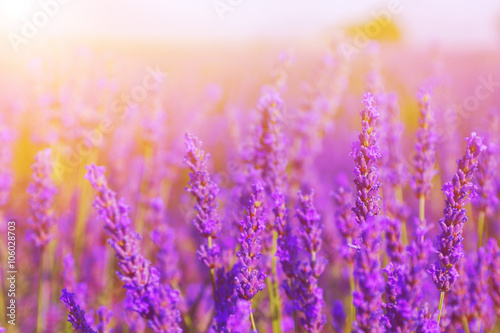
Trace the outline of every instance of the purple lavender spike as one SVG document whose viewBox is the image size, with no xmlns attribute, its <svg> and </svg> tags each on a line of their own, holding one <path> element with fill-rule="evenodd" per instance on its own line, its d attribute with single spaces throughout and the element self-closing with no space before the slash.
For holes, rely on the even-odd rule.
<svg viewBox="0 0 500 333">
<path fill-rule="evenodd" d="M 470 305 L 469 310 L 472 314 L 468 320 L 471 333 L 472 332 L 482 332 L 491 330 L 495 320 L 494 304 L 489 291 L 490 269 L 493 260 L 493 256 L 491 254 L 485 247 L 481 247 L 478 251 L 476 260 L 470 261 L 467 270 L 467 274 L 471 277 L 470 282 Z"/>
<path fill-rule="evenodd" d="M 55 219 L 53 209 L 54 197 L 57 192 L 53 182 L 50 177 L 53 169 L 51 154 L 51 149 L 48 148 L 37 153 L 35 157 L 35 162 L 32 166 L 33 174 L 33 181 L 29 186 L 27 191 L 30 197 L 30 203 L 32 215 L 28 218 L 28 222 L 31 227 L 27 233 L 27 239 L 34 242 L 37 247 L 42 247 L 48 244 L 51 239 L 51 229 Z"/>
<path fill-rule="evenodd" d="M 419 312 L 415 324 L 415 333 L 440 333 L 441 329 L 438 322 L 433 314 L 429 312 L 428 306 L 427 302 Z"/>
<path fill-rule="evenodd" d="M 458 165 L 458 169 L 451 182 L 446 183 L 443 188 L 446 198 L 445 202 L 444 217 L 440 219 L 439 224 L 442 233 L 438 236 L 437 250 L 439 261 L 432 265 L 428 272 L 431 276 L 437 288 L 442 292 L 449 291 L 457 280 L 459 275 L 454 266 L 464 256 L 463 249 L 463 226 L 467 219 L 465 207 L 475 195 L 474 189 L 475 187 L 472 181 L 473 175 L 478 167 L 478 160 L 480 153 L 487 148 L 482 143 L 482 139 L 473 132 L 467 140 L 467 146 L 464 157 L 457 161 Z"/>
<path fill-rule="evenodd" d="M 242 299 L 252 301 L 257 292 L 265 288 L 264 280 L 266 276 L 258 271 L 258 267 L 261 256 L 261 233 L 265 230 L 266 214 L 263 208 L 265 191 L 262 182 L 259 181 L 253 185 L 253 192 L 249 201 L 244 219 L 240 221 L 241 229 L 238 240 L 241 246 L 241 250 L 237 252 L 238 262 L 233 269 L 235 277 L 237 295 Z"/>
<path fill-rule="evenodd" d="M 233 266 L 234 280 L 236 285 L 235 287 L 238 297 L 249 302 L 250 308 L 250 317 L 252 325 L 252 329 L 256 331 L 251 305 L 254 297 L 257 293 L 265 288 L 264 282 L 266 275 L 258 270 L 259 262 L 262 255 L 261 251 L 262 233 L 265 229 L 266 219 L 266 214 L 263 208 L 265 191 L 262 181 L 257 181 L 253 186 L 253 191 L 249 201 L 244 219 L 240 221 L 241 231 L 239 235 L 238 240 L 241 246 L 241 250 L 237 252 L 238 263 Z"/>
<path fill-rule="evenodd" d="M 340 253 L 347 263 L 352 266 L 354 263 L 355 252 L 347 245 L 352 243 L 355 238 L 359 236 L 359 227 L 356 222 L 354 213 L 351 208 L 353 203 L 352 192 L 345 190 L 342 186 L 334 193 L 332 193 L 332 197 L 335 204 L 334 211 L 335 209 L 335 220 L 337 228 L 342 238 L 342 243 L 340 246 Z"/>
<path fill-rule="evenodd" d="M 332 325 L 336 332 L 343 332 L 344 330 L 345 323 L 346 319 L 346 314 L 341 300 L 335 300 L 333 304 L 332 311 L 332 315 L 333 321 Z"/>
<path fill-rule="evenodd" d="M 353 303 L 356 309 L 356 319 L 354 326 L 354 332 L 381 332 L 383 328 L 380 323 L 382 315 L 382 295 L 384 288 L 384 280 L 381 272 L 378 252 L 380 245 L 381 228 L 377 216 L 380 211 L 379 202 L 380 198 L 378 191 L 381 185 L 378 181 L 377 168 L 377 160 L 380 156 L 375 128 L 376 120 L 380 115 L 377 111 L 373 94 L 367 92 L 364 96 L 363 102 L 366 107 L 361 111 L 362 125 L 362 130 L 359 136 L 359 141 L 353 142 L 351 155 L 354 157 L 355 167 L 354 173 L 355 177 L 354 181 L 357 191 L 357 196 L 355 206 L 353 210 L 356 215 L 356 220 L 362 229 L 360 239 L 356 240 L 358 250 L 355 257 L 354 277 L 358 282 L 358 289 L 353 294 Z"/>
<path fill-rule="evenodd" d="M 492 238 L 487 242 L 486 248 L 491 258 L 490 268 L 491 274 L 490 278 L 491 282 L 491 288 L 490 294 L 492 299 L 494 303 L 494 309 L 497 316 L 500 316 L 500 247 L 499 247 L 496 239 Z"/>
<path fill-rule="evenodd" d="M 436 157 L 435 158 L 436 152 L 435 146 L 437 139 L 437 135 L 435 129 L 435 125 L 433 113 L 430 105 L 431 103 L 431 95 L 429 91 L 421 89 L 417 95 L 419 103 L 421 116 L 419 122 L 419 128 L 416 135 L 417 137 L 417 142 L 415 145 L 416 154 L 413 161 L 415 169 L 415 173 L 411 183 L 413 189 L 418 197 L 427 198 L 431 190 L 433 177 L 437 174 L 437 170 L 434 168 Z"/>
<path fill-rule="evenodd" d="M 87 322 L 85 316 L 85 311 L 75 302 L 73 293 L 67 293 L 66 289 L 62 289 L 62 295 L 60 299 L 65 305 L 69 312 L 67 320 L 69 322 L 73 325 L 74 330 L 79 333 L 97 333 L 90 326 Z"/>
<path fill-rule="evenodd" d="M 98 316 L 99 318 L 99 322 L 97 325 L 97 332 L 100 333 L 112 333 L 114 332 L 113 328 L 110 327 L 110 323 L 113 316 L 113 312 L 112 311 L 107 309 L 105 306 L 101 306 L 97 311 Z"/>
<path fill-rule="evenodd" d="M 412 308 L 409 302 L 409 295 L 412 291 L 408 289 L 406 278 L 406 270 L 404 265 L 390 263 L 383 271 L 387 274 L 388 280 L 386 284 L 386 288 L 387 302 L 384 306 L 386 313 L 382 320 L 385 326 L 387 332 L 407 332 L 411 330 L 412 315 Z"/>
<path fill-rule="evenodd" d="M 300 305 L 300 311 L 304 314 L 300 322 L 307 332 L 313 333 L 320 332 L 326 323 L 326 316 L 321 312 L 324 305 L 323 296 L 323 291 L 318 285 L 318 278 L 323 272 L 326 266 L 327 260 L 318 254 L 322 244 L 321 235 L 323 228 L 321 221 L 321 217 L 316 210 L 313 203 L 314 191 L 311 191 L 308 195 L 302 195 L 299 191 L 299 207 L 295 210 L 300 223 L 299 233 L 301 238 L 301 245 L 309 254 L 309 258 L 301 262 L 296 275 L 296 278 L 300 284 L 298 288 L 298 298 Z"/>
<path fill-rule="evenodd" d="M 285 170 L 287 161 L 286 160 L 285 148 L 282 128 L 282 124 L 283 101 L 277 92 L 267 92 L 259 99 L 257 107 L 260 117 L 260 122 L 257 128 L 254 144 L 251 155 L 243 158 L 250 164 L 250 175 L 251 179 L 262 179 L 267 194 L 273 193 L 276 188 L 283 190 L 286 178 Z"/>
<path fill-rule="evenodd" d="M 148 325 L 155 332 L 183 332 L 179 326 L 180 319 L 180 313 L 176 308 L 180 294 L 169 285 L 160 283 L 160 274 L 157 268 L 150 263 L 140 252 L 140 235 L 133 230 L 128 213 L 130 208 L 121 200 L 116 201 L 116 195 L 108 186 L 104 174 L 104 168 L 93 164 L 87 167 L 88 172 L 85 177 L 89 180 L 93 188 L 98 192 L 93 205 L 105 225 L 105 229 L 112 237 L 107 241 L 115 251 L 121 272 L 116 272 L 123 282 L 131 301 L 131 308 L 148 321 Z"/>
<path fill-rule="evenodd" d="M 362 120 L 362 131 L 358 137 L 360 141 L 355 141 L 352 145 L 352 151 L 349 155 L 354 157 L 355 167 L 354 173 L 355 177 L 354 182 L 356 186 L 356 201 L 353 210 L 356 215 L 356 220 L 359 225 L 363 227 L 369 216 L 376 216 L 380 211 L 378 190 L 381 185 L 378 181 L 377 168 L 377 160 L 380 156 L 380 149 L 377 142 L 377 134 L 375 130 L 376 119 L 380 116 L 377 110 L 373 94 L 369 93 L 365 93 L 363 101 L 365 108 L 360 112 Z"/>
</svg>

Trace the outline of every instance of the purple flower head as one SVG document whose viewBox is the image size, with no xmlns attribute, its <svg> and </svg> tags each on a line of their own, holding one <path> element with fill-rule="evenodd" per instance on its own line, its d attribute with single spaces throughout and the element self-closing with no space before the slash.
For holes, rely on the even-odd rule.
<svg viewBox="0 0 500 333">
<path fill-rule="evenodd" d="M 354 261 L 355 252 L 347 245 L 352 243 L 355 238 L 359 236 L 359 228 L 356 222 L 354 214 L 351 208 L 353 203 L 352 192 L 345 190 L 342 186 L 335 192 L 331 194 L 335 205 L 334 209 L 335 211 L 335 220 L 337 229 L 342 237 L 342 243 L 340 247 L 340 252 L 342 256 L 347 262 L 348 264 L 352 265 Z"/>
<path fill-rule="evenodd" d="M 410 330 L 412 317 L 412 308 L 408 300 L 408 296 L 411 292 L 407 287 L 405 266 L 401 265 L 394 265 L 391 263 L 382 271 L 388 275 L 387 276 L 388 280 L 385 287 L 387 298 L 387 302 L 384 306 L 386 313 L 382 320 L 385 325 L 387 332 L 406 332 Z"/>
<path fill-rule="evenodd" d="M 437 314 L 433 314 L 429 312 L 428 306 L 427 302 L 419 312 L 415 322 L 414 329 L 415 333 L 440 333 L 441 329 L 437 320 Z"/>
<path fill-rule="evenodd" d="M 428 266 L 429 256 L 434 250 L 432 242 L 428 237 L 429 228 L 426 224 L 425 220 L 421 221 L 416 217 L 415 222 L 416 226 L 415 237 L 412 241 L 406 248 L 406 261 L 409 265 L 409 269 L 406 275 L 406 280 L 407 288 L 411 290 L 409 302 L 412 308 L 416 308 L 421 304 L 423 297 L 422 289 L 423 287 L 423 282 L 426 276 L 426 272 L 425 271 Z"/>
<path fill-rule="evenodd" d="M 260 122 L 256 129 L 256 136 L 251 154 L 251 156 L 245 158 L 250 165 L 251 178 L 256 179 L 262 179 L 267 193 L 270 194 L 277 188 L 283 190 L 285 179 L 286 160 L 285 147 L 282 128 L 282 123 L 283 101 L 277 92 L 267 92 L 259 99 L 257 107 L 260 117 Z"/>
<path fill-rule="evenodd" d="M 361 233 L 361 237 L 356 240 L 357 250 L 355 258 L 354 277 L 358 283 L 359 288 L 353 292 L 353 303 L 356 309 L 356 320 L 354 323 L 354 332 L 381 332 L 382 330 L 380 323 L 383 314 L 382 303 L 382 296 L 384 289 L 385 282 L 381 271 L 378 251 L 381 245 L 381 227 L 376 216 L 369 216 Z"/>
<path fill-rule="evenodd" d="M 333 304 L 332 311 L 332 315 L 333 321 L 332 325 L 336 332 L 343 332 L 346 318 L 346 314 L 344 310 L 344 307 L 341 300 L 335 300 Z"/>
<path fill-rule="evenodd" d="M 238 240 L 241 246 L 241 250 L 237 252 L 239 262 L 232 268 L 235 276 L 236 290 L 239 297 L 245 300 L 252 301 L 254 296 L 261 290 L 265 288 L 264 282 L 266 275 L 261 272 L 259 274 L 258 266 L 261 256 L 261 237 L 262 233 L 265 229 L 266 217 L 263 207 L 265 190 L 262 181 L 257 181 L 253 186 L 253 191 L 249 201 L 244 219 L 240 221 L 241 231 L 239 235 Z"/>
<path fill-rule="evenodd" d="M 490 267 L 491 275 L 490 279 L 491 283 L 490 295 L 494 303 L 494 308 L 497 316 L 500 316 L 500 248 L 495 238 L 491 238 L 488 242 L 486 246 L 487 251 L 491 257 Z"/>
<path fill-rule="evenodd" d="M 100 333 L 113 333 L 113 329 L 109 327 L 110 325 L 111 320 L 113 316 L 113 312 L 112 311 L 107 309 L 105 306 L 101 306 L 97 311 L 98 316 L 99 318 L 99 322 L 97 325 L 97 332 Z"/>
<path fill-rule="evenodd" d="M 437 135 L 435 131 L 435 126 L 433 113 L 430 106 L 431 102 L 431 93 L 426 90 L 422 89 L 417 93 L 417 98 L 419 102 L 420 112 L 419 128 L 416 135 L 417 137 L 417 142 L 415 146 L 416 153 L 413 162 L 415 169 L 415 173 L 413 178 L 411 184 L 417 196 L 422 196 L 426 197 L 429 195 L 432 185 L 432 180 L 438 171 L 434 168 L 436 157 L 436 151 L 435 146 L 437 139 Z"/>
<path fill-rule="evenodd" d="M 397 94 L 395 93 L 386 94 L 386 104 L 387 114 L 383 122 L 383 131 L 380 132 L 384 135 L 382 139 L 381 137 L 383 143 L 382 160 L 383 169 L 382 167 L 383 182 L 389 185 L 391 185 L 386 188 L 391 189 L 396 186 L 402 186 L 405 182 L 407 176 L 402 159 L 402 142 L 401 138 L 404 131 L 404 124 L 399 119 L 399 110 Z"/>
<path fill-rule="evenodd" d="M 499 165 L 497 159 L 497 155 L 498 153 L 497 148 L 494 143 L 488 142 L 487 148 L 479 160 L 478 169 L 475 175 L 477 186 L 476 188 L 477 196 L 472 202 L 478 211 L 482 212 L 488 216 L 492 215 L 498 205 L 499 200 L 496 194 L 496 189 L 495 178 Z"/>
<path fill-rule="evenodd" d="M 190 168 L 190 180 L 186 189 L 196 200 L 195 209 L 197 213 L 194 223 L 197 228 L 203 237 L 215 237 L 221 228 L 219 217 L 217 212 L 218 206 L 216 199 L 219 189 L 216 183 L 211 179 L 208 171 L 207 162 L 211 155 L 202 150 L 202 143 L 198 138 L 186 132 L 185 137 L 185 141 L 187 152 L 185 156 L 184 163 Z"/>
<path fill-rule="evenodd" d="M 377 160 L 380 156 L 375 127 L 376 120 L 380 115 L 377 111 L 373 94 L 367 92 L 364 96 L 365 109 L 361 111 L 362 125 L 362 130 L 359 136 L 359 141 L 353 143 L 351 154 L 354 158 L 355 166 L 354 172 L 357 198 L 353 210 L 356 216 L 356 220 L 361 228 L 361 237 L 356 240 L 358 250 L 355 256 L 354 278 L 358 281 L 359 288 L 353 294 L 353 303 L 356 309 L 356 320 L 354 324 L 354 332 L 361 332 L 370 331 L 375 332 L 381 331 L 380 320 L 383 314 L 382 305 L 382 295 L 384 288 L 384 280 L 380 267 L 379 255 L 381 228 L 380 223 L 377 217 L 380 211 L 378 191 L 381 185 L 378 181 L 377 166 Z"/>
<path fill-rule="evenodd" d="M 115 255 L 118 260 L 118 265 L 121 271 L 117 273 L 124 285 L 130 300 L 130 308 L 141 315 L 144 319 L 148 320 L 148 325 L 155 332 L 182 332 L 179 326 L 180 319 L 180 313 L 176 308 L 179 298 L 178 292 L 168 285 L 160 284 L 160 272 L 140 253 L 140 235 L 131 228 L 131 221 L 128 214 L 130 208 L 121 200 L 117 202 L 115 193 L 108 186 L 104 174 L 105 169 L 92 164 L 86 167 L 88 171 L 86 177 L 97 192 L 93 206 L 97 211 L 100 219 L 104 221 L 105 229 L 111 237 L 107 241 L 115 251 Z"/>
<path fill-rule="evenodd" d="M 354 182 L 356 186 L 356 193 L 357 195 L 355 205 L 353 209 L 356 215 L 356 220 L 361 226 L 365 223 L 369 216 L 373 216 L 378 214 L 380 210 L 379 203 L 380 197 L 378 194 L 378 190 L 381 185 L 378 181 L 377 168 L 377 160 L 380 156 L 379 149 L 377 142 L 377 134 L 375 130 L 376 119 L 380 116 L 377 110 L 373 94 L 368 92 L 364 96 L 363 102 L 366 107 L 360 112 L 362 120 L 362 130 L 359 136 L 359 141 L 352 143 L 352 151 L 349 155 L 354 157 L 355 166 L 354 173 L 355 177 Z"/>
<path fill-rule="evenodd" d="M 463 248 L 463 225 L 468 220 L 465 207 L 474 195 L 474 185 L 472 181 L 473 175 L 478 167 L 478 160 L 480 153 L 487 148 L 482 143 L 482 139 L 473 132 L 470 138 L 467 138 L 467 146 L 464 157 L 457 161 L 458 169 L 451 182 L 446 183 L 443 188 L 446 198 L 445 202 L 444 217 L 440 219 L 439 224 L 442 233 L 438 237 L 437 252 L 439 261 L 434 264 L 428 271 L 439 291 L 449 291 L 458 278 L 460 276 L 454 266 L 464 255 Z"/>
<path fill-rule="evenodd" d="M 97 333 L 90 326 L 86 320 L 85 315 L 85 311 L 75 302 L 74 297 L 75 295 L 66 291 L 66 289 L 62 289 L 62 295 L 60 299 L 65 305 L 69 312 L 68 316 L 67 321 L 71 323 L 75 331 L 79 333 Z"/>
<path fill-rule="evenodd" d="M 33 182 L 29 184 L 27 191 L 30 197 L 31 215 L 27 220 L 31 227 L 27 233 L 27 239 L 33 241 L 38 248 L 47 245 L 51 239 L 51 229 L 55 219 L 53 210 L 54 198 L 57 191 L 51 178 L 50 177 L 53 170 L 53 165 L 51 155 L 51 149 L 48 148 L 37 153 L 35 157 L 35 162 L 32 166 L 33 174 L 32 173 Z"/>
<path fill-rule="evenodd" d="M 304 314 L 300 320 L 301 324 L 307 332 L 320 332 L 326 322 L 326 316 L 321 312 L 324 305 L 323 295 L 323 291 L 318 285 L 318 279 L 324 270 L 327 262 L 326 259 L 317 254 L 322 245 L 321 234 L 324 225 L 320 222 L 321 217 L 316 210 L 313 202 L 314 194 L 313 190 L 309 194 L 303 195 L 299 191 L 299 204 L 296 213 L 300 223 L 300 227 L 299 231 L 301 240 L 301 245 L 309 254 L 308 259 L 297 262 L 292 284 L 294 288 L 293 292 L 289 289 L 289 294 L 294 294 L 299 306 L 299 310 Z"/>
<path fill-rule="evenodd" d="M 179 257 L 175 245 L 175 234 L 173 229 L 163 225 L 159 225 L 150 234 L 151 239 L 159 248 L 156 264 L 161 274 L 161 279 L 163 283 L 171 283 L 179 280 L 181 273 L 178 266 Z"/>
<path fill-rule="evenodd" d="M 292 229 L 288 220 L 288 210 L 286 207 L 284 195 L 280 191 L 276 190 L 273 194 L 274 203 L 274 207 L 273 209 L 276 217 L 274 227 L 278 234 L 276 257 L 278 257 L 282 266 L 284 272 L 287 277 L 290 278 L 295 274 L 295 265 L 298 259 L 298 240 L 292 233 Z"/>
<path fill-rule="evenodd" d="M 490 269 L 493 259 L 491 252 L 485 247 L 481 247 L 478 251 L 476 260 L 469 260 L 467 268 L 467 274 L 470 278 L 470 285 L 469 290 L 470 296 L 469 313 L 470 311 L 469 325 L 471 328 L 471 332 L 482 332 L 491 329 L 495 319 L 494 305 L 489 289 L 489 283 L 491 271 Z"/>
<path fill-rule="evenodd" d="M 226 273 L 223 267 L 217 270 L 216 287 L 216 304 L 215 302 L 216 309 L 214 317 L 214 321 L 213 330 L 216 332 L 230 332 L 230 324 L 232 316 L 237 312 L 237 302 L 238 298 L 235 292 L 235 281 L 233 273 L 230 271 Z"/>
</svg>

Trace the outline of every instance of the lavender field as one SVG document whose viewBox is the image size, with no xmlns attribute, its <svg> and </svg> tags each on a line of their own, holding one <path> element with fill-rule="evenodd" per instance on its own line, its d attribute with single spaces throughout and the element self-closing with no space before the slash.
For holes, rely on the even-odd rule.
<svg viewBox="0 0 500 333">
<path fill-rule="evenodd" d="M 240 40 L 236 42 L 157 43 L 146 39 L 110 44 L 102 40 L 69 41 L 47 40 L 15 56 L 0 53 L 0 332 L 139 332 L 309 333 L 324 332 L 500 332 L 500 133 L 500 48 L 496 45 L 483 48 L 456 48 L 440 42 L 413 45 L 395 19 L 385 24 L 376 17 L 364 23 L 304 38 Z M 213 15 L 236 17 L 244 6 L 229 11 L 215 4 Z M 372 35 L 369 24 L 379 24 L 378 32 Z"/>
</svg>

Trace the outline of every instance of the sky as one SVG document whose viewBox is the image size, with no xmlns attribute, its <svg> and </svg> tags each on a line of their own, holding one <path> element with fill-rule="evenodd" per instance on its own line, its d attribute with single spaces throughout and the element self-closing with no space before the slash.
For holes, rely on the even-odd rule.
<svg viewBox="0 0 500 333">
<path fill-rule="evenodd" d="M 348 25 L 370 19 L 377 10 L 388 10 L 393 2 L 397 4 L 402 10 L 391 14 L 400 25 L 407 40 L 416 43 L 438 41 L 444 43 L 473 46 L 498 45 L 500 38 L 500 0 L 482 0 L 473 1 L 453 0 L 392 0 L 388 1 L 368 0 L 181 0 L 0 0 L 0 36 L 5 43 L 13 34 L 22 35 L 24 25 L 39 22 L 34 37 L 41 35 L 61 37 L 160 38 L 188 40 L 239 39 L 266 37 L 293 37 L 306 38 L 332 27 Z M 43 8 L 52 15 L 44 17 Z"/>
</svg>

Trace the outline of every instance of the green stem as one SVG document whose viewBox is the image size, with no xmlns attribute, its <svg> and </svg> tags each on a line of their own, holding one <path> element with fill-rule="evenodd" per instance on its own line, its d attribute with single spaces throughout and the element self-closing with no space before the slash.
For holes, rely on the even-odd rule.
<svg viewBox="0 0 500 333">
<path fill-rule="evenodd" d="M 425 196 L 423 195 L 422 194 L 419 198 L 419 220 L 422 222 L 424 222 L 425 218 Z"/>
<path fill-rule="evenodd" d="M 255 331 L 257 330 L 256 327 L 253 314 L 252 309 L 252 304 L 250 301 L 250 319 L 252 327 L 252 330 Z"/>
<path fill-rule="evenodd" d="M 479 213 L 478 222 L 478 248 L 480 248 L 482 244 L 483 233 L 484 227 L 485 217 L 485 213 L 484 211 L 480 211 Z"/>
<path fill-rule="evenodd" d="M 437 317 L 438 324 L 439 324 L 441 317 L 442 311 L 444 300 L 445 292 L 441 292 L 440 297 L 439 306 L 438 311 L 439 309 L 438 319 Z"/>
<path fill-rule="evenodd" d="M 402 220 L 404 221 L 401 221 L 401 227 L 402 241 L 404 246 L 406 246 L 408 243 L 408 235 L 407 231 L 406 220 Z M 401 186 L 397 186 L 394 188 L 396 200 L 400 203 L 404 202 L 403 201 L 403 192 Z"/>
<path fill-rule="evenodd" d="M 468 322 L 468 321 L 465 315 L 463 316 L 462 317 L 462 321 L 463 327 L 466 333 L 470 333 Z"/>
<path fill-rule="evenodd" d="M 281 302 L 279 297 L 279 293 L 277 271 L 277 263 L 275 254 L 277 250 L 277 243 L 278 235 L 276 231 L 273 231 L 273 241 L 272 245 L 271 254 L 273 254 L 272 261 L 272 272 L 271 276 L 267 279 L 267 283 L 269 299 L 269 304 L 271 319 L 272 329 L 273 333 L 281 333 Z"/>
<path fill-rule="evenodd" d="M 210 269 L 211 279 L 212 289 L 214 301 L 216 301 L 216 289 L 215 272 L 215 268 L 213 267 L 211 268 Z M 207 240 L 209 249 L 212 249 L 212 236 L 208 236 Z"/>
<path fill-rule="evenodd" d="M 37 316 L 36 333 L 41 333 L 43 330 L 43 323 L 42 314 L 44 306 L 43 284 L 44 280 L 44 274 L 43 265 L 45 248 L 43 245 L 40 249 L 39 275 L 38 278 L 38 288 L 37 311 Z"/>
<path fill-rule="evenodd" d="M 294 308 L 293 313 L 294 327 L 294 331 L 295 333 L 299 333 L 299 326 L 298 324 L 296 311 Z"/>
<path fill-rule="evenodd" d="M 353 273 L 353 266 L 354 265 L 350 264 L 348 265 L 349 269 L 349 284 L 350 288 L 349 303 L 349 312 L 348 321 L 345 326 L 346 328 L 346 333 L 351 331 L 352 323 L 354 322 L 355 318 L 355 308 L 353 302 L 353 293 L 355 290 L 355 283 Z"/>
</svg>

